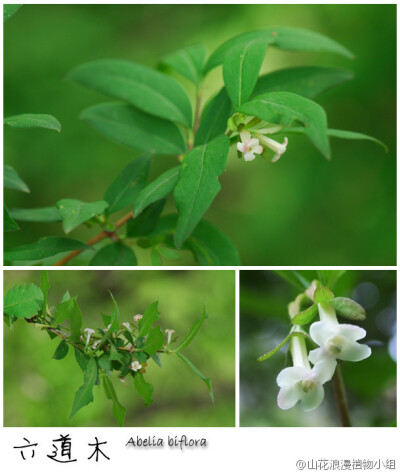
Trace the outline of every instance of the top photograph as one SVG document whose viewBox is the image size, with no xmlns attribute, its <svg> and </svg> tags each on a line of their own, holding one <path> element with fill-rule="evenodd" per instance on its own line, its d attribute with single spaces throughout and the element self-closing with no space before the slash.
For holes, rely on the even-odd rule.
<svg viewBox="0 0 400 475">
<path fill-rule="evenodd" d="M 4 5 L 4 266 L 396 266 L 396 5 L 82 5 Z"/>
</svg>

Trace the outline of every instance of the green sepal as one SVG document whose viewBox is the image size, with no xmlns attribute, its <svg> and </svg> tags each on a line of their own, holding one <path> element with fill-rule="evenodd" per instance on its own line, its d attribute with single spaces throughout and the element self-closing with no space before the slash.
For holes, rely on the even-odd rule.
<svg viewBox="0 0 400 475">
<path fill-rule="evenodd" d="M 317 287 L 314 293 L 314 299 L 313 299 L 316 304 L 323 303 L 325 303 L 331 300 L 334 296 L 334 295 L 328 288 L 323 286 L 318 286 L 320 287 Z"/>
<path fill-rule="evenodd" d="M 359 304 L 353 300 L 349 298 L 343 297 L 336 297 L 331 299 L 328 303 L 334 308 L 338 316 L 348 319 L 353 320 L 366 320 L 366 313 L 364 308 Z"/>
<path fill-rule="evenodd" d="M 313 304 L 312 306 L 296 315 L 291 320 L 293 324 L 300 325 L 304 325 L 310 322 L 317 316 L 318 312 L 318 308 L 317 304 Z"/>
</svg>

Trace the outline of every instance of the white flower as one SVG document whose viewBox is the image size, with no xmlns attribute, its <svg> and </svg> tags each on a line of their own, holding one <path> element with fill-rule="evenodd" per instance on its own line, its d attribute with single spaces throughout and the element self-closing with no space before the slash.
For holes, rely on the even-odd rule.
<svg viewBox="0 0 400 475">
<path fill-rule="evenodd" d="M 263 147 L 259 143 L 258 139 L 251 136 L 250 132 L 245 130 L 240 133 L 240 137 L 242 142 L 237 142 L 237 150 L 243 153 L 245 161 L 250 161 L 254 160 L 256 154 L 261 154 L 263 151 Z"/>
<path fill-rule="evenodd" d="M 85 330 L 84 328 L 84 333 L 87 333 L 86 344 L 87 345 L 88 345 L 91 337 L 91 335 L 95 333 L 95 330 L 90 328 L 86 328 Z"/>
<path fill-rule="evenodd" d="M 276 162 L 285 152 L 288 144 L 288 138 L 286 137 L 285 136 L 284 141 L 282 144 L 268 137 L 264 136 L 259 133 L 254 134 L 259 140 L 263 146 L 267 147 L 272 150 L 275 154 L 273 158 L 271 160 L 272 163 Z"/>
<path fill-rule="evenodd" d="M 111 322 L 104 330 L 105 334 L 110 328 L 111 326 Z"/>
<path fill-rule="evenodd" d="M 323 384 L 331 379 L 336 366 L 327 361 L 321 361 L 315 365 L 312 369 L 301 366 L 295 366 L 286 368 L 281 371 L 277 378 L 277 383 L 280 389 L 277 400 L 279 407 L 284 410 L 290 409 L 299 401 L 301 401 L 301 408 L 305 411 L 310 411 L 315 409 L 322 403 L 324 396 L 324 391 Z"/>
<path fill-rule="evenodd" d="M 136 360 L 131 363 L 131 367 L 132 371 L 136 372 L 137 371 L 142 368 L 142 365 Z"/>
<path fill-rule="evenodd" d="M 100 342 L 100 340 L 95 341 L 92 345 L 92 349 L 93 349 L 95 350 L 99 344 Z"/>
<path fill-rule="evenodd" d="M 172 334 L 175 333 L 175 330 L 171 329 L 166 329 L 165 332 L 166 333 L 168 334 L 168 338 L 167 343 L 168 344 L 170 343 Z"/>
<path fill-rule="evenodd" d="M 123 383 L 125 383 L 126 379 L 125 381 L 125 378 L 120 378 L 120 382 Z"/>
<path fill-rule="evenodd" d="M 129 323 L 125 322 L 121 324 L 123 325 L 121 326 L 125 326 L 128 331 L 132 330 L 130 328 L 130 327 Z"/>
<path fill-rule="evenodd" d="M 336 367 L 336 360 L 325 360 L 318 363 L 312 369 L 307 357 L 307 351 L 304 336 L 298 336 L 291 337 L 290 346 L 290 350 L 292 355 L 293 367 L 289 367 L 282 370 L 277 377 L 277 384 L 281 388 L 278 395 L 277 402 L 279 407 L 284 410 L 291 409 L 299 400 L 301 403 L 301 408 L 305 411 L 310 411 L 315 409 L 322 403 L 324 396 L 323 384 L 331 379 Z M 299 331 L 300 327 L 296 326 L 293 331 Z"/>
<path fill-rule="evenodd" d="M 309 353 L 309 360 L 315 364 L 320 361 L 325 360 L 335 360 L 337 359 L 356 362 L 365 359 L 371 355 L 371 348 L 367 345 L 356 342 L 366 336 L 366 331 L 362 328 L 356 325 L 334 323 L 326 321 L 320 321 L 312 324 L 310 328 L 310 337 L 321 347 L 313 350 Z"/>
<path fill-rule="evenodd" d="M 143 315 L 139 314 L 138 314 L 134 316 L 133 319 L 136 323 L 141 319 L 143 318 Z"/>
</svg>

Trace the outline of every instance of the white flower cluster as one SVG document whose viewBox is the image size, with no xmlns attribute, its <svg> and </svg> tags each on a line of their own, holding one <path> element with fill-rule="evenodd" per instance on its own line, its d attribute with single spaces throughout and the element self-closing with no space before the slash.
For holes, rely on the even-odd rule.
<svg viewBox="0 0 400 475">
<path fill-rule="evenodd" d="M 331 379 L 336 369 L 337 360 L 350 361 L 360 361 L 370 356 L 371 348 L 367 345 L 356 342 L 366 336 L 366 331 L 357 325 L 345 324 L 339 324 L 333 306 L 328 303 L 318 303 L 318 309 L 320 321 L 313 323 L 310 327 L 310 338 L 320 347 L 311 351 L 308 355 L 304 336 L 300 334 L 291 338 L 290 349 L 292 355 L 293 365 L 282 370 L 277 377 L 277 383 L 280 388 L 277 401 L 280 408 L 284 410 L 292 408 L 299 400 L 303 411 L 309 411 L 316 409 L 321 403 L 324 397 L 323 384 Z M 293 331 L 301 333 L 301 327 L 296 326 Z M 313 365 L 311 369 L 310 361 Z"/>
</svg>

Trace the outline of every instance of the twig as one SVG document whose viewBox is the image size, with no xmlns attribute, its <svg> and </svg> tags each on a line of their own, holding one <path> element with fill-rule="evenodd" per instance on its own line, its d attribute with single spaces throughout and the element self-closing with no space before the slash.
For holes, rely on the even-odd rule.
<svg viewBox="0 0 400 475">
<path fill-rule="evenodd" d="M 110 237 L 115 236 L 115 231 L 103 231 L 85 243 L 90 246 L 95 244 L 106 238 Z M 83 249 L 73 251 L 53 265 L 56 266 L 63 266 L 67 264 L 71 260 L 78 255 L 83 252 Z M 133 217 L 133 212 L 131 211 L 114 224 L 114 228 L 115 230 L 121 227 Z"/>
<path fill-rule="evenodd" d="M 351 427 L 350 415 L 349 413 L 346 396 L 345 388 L 341 370 L 338 363 L 336 370 L 332 379 L 334 392 L 341 421 L 342 427 Z"/>
</svg>

